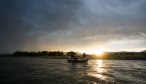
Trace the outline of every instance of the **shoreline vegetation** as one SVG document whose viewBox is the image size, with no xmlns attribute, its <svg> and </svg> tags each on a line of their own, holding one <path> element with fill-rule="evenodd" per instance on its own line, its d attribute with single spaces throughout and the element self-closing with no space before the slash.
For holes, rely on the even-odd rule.
<svg viewBox="0 0 146 84">
<path fill-rule="evenodd" d="M 21 51 L 17 51 L 11 54 L 0 54 L 0 57 L 39 57 L 43 58 L 56 59 L 64 59 L 69 58 L 67 57 L 71 55 L 71 53 L 74 53 L 77 57 L 81 58 L 79 57 L 82 57 L 83 53 L 76 52 L 72 51 L 68 52 L 56 51 L 43 51 L 33 52 Z M 104 53 L 100 56 L 93 54 L 86 54 L 86 56 L 90 59 L 96 59 L 111 60 L 146 60 L 146 50 L 139 52 L 125 52 L 127 51 L 121 52 L 102 52 Z"/>
</svg>

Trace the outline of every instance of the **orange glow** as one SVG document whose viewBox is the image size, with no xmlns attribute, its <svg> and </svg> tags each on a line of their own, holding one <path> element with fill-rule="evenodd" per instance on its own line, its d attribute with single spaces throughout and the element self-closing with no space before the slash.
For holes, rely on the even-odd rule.
<svg viewBox="0 0 146 84">
<path fill-rule="evenodd" d="M 102 56 L 103 55 L 103 51 L 101 50 L 97 50 L 97 52 L 95 54 L 98 56 Z"/>
<path fill-rule="evenodd" d="M 95 54 L 97 56 L 102 56 L 104 53 L 102 49 L 95 49 L 93 50 L 88 50 L 87 53 L 91 54 Z"/>
</svg>

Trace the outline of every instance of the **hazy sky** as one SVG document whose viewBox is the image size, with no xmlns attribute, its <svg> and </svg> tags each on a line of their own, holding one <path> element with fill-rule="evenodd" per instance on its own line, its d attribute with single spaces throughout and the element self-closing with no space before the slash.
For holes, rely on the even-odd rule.
<svg viewBox="0 0 146 84">
<path fill-rule="evenodd" d="M 71 51 L 69 50 L 84 52 L 91 50 L 102 49 L 106 51 L 141 51 L 146 49 L 146 0 L 0 0 L 0 53 L 8 52 L 12 52 L 18 50 L 34 51 L 43 50 L 54 50 Z"/>
</svg>

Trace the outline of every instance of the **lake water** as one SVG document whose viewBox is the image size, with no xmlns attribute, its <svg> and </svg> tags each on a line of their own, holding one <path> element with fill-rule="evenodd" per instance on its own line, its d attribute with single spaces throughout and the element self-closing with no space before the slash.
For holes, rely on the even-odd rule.
<svg viewBox="0 0 146 84">
<path fill-rule="evenodd" d="M 37 58 L 21 57 L 17 58 L 13 57 L 0 57 L 0 84 L 146 84 L 146 61 L 144 60 L 89 60 L 88 63 L 69 63 L 64 59 L 53 59 Z"/>
</svg>

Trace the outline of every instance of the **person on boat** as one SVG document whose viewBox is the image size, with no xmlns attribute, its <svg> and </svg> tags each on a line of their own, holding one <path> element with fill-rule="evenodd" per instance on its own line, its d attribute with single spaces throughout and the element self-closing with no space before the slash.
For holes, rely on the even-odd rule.
<svg viewBox="0 0 146 84">
<path fill-rule="evenodd" d="M 82 60 L 88 60 L 88 57 L 87 59 L 86 55 L 84 51 Z"/>
<path fill-rule="evenodd" d="M 77 61 L 78 58 L 75 56 L 74 57 L 74 61 Z"/>
<path fill-rule="evenodd" d="M 71 59 L 74 59 L 74 55 L 72 53 L 71 55 Z"/>
<path fill-rule="evenodd" d="M 86 56 L 85 51 L 83 54 L 83 60 Z"/>
<path fill-rule="evenodd" d="M 71 57 L 71 59 L 76 61 L 77 60 L 77 56 L 76 58 L 72 53 L 70 59 Z"/>
</svg>

